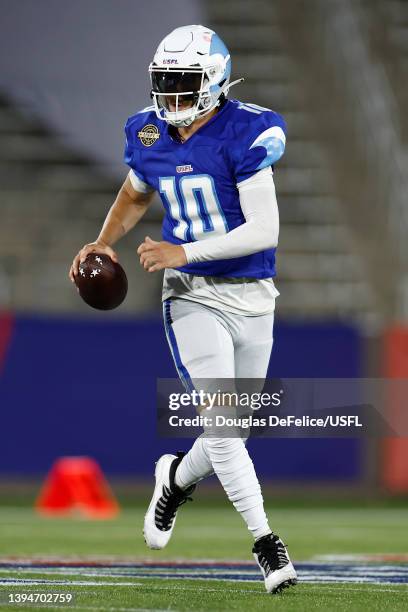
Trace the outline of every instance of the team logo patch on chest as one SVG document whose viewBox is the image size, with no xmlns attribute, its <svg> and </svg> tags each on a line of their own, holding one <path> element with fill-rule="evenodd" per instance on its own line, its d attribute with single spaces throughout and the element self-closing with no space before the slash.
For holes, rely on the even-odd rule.
<svg viewBox="0 0 408 612">
<path fill-rule="evenodd" d="M 193 168 L 192 165 L 188 164 L 186 165 L 180 165 L 176 167 L 177 174 L 178 173 L 186 173 L 193 172 Z"/>
<path fill-rule="evenodd" d="M 143 145 L 148 147 L 153 145 L 160 137 L 159 131 L 156 125 L 152 124 L 146 124 L 138 133 L 138 137 Z"/>
</svg>

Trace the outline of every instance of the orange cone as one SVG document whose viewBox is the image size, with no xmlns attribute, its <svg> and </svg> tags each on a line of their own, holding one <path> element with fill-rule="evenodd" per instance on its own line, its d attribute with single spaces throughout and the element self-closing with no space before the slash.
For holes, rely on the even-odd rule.
<svg viewBox="0 0 408 612">
<path fill-rule="evenodd" d="M 86 457 L 62 457 L 55 462 L 51 469 L 35 504 L 36 510 L 42 514 L 51 515 L 65 515 L 78 512 L 88 518 L 99 519 L 114 518 L 119 512 L 119 506 L 98 464 L 94 459 Z"/>
</svg>

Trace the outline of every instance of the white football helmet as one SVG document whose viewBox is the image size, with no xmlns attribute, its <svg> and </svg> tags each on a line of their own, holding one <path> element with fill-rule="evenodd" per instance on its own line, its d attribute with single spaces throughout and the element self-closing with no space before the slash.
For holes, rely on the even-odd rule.
<svg viewBox="0 0 408 612">
<path fill-rule="evenodd" d="M 190 125 L 196 118 L 206 115 L 219 104 L 223 96 L 226 96 L 230 87 L 243 79 L 230 83 L 231 65 L 230 55 L 225 45 L 216 33 L 210 29 L 200 25 L 191 25 L 177 28 L 162 40 L 149 67 L 152 88 L 151 93 L 157 117 L 172 125 L 178 127 Z"/>
</svg>

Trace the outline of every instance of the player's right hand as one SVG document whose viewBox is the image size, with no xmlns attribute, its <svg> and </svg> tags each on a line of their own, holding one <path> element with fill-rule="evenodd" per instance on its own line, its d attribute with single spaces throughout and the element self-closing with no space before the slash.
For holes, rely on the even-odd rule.
<svg viewBox="0 0 408 612">
<path fill-rule="evenodd" d="M 115 251 L 111 247 L 100 241 L 97 241 L 84 245 L 75 257 L 69 271 L 69 277 L 74 284 L 75 279 L 79 272 L 79 265 L 84 262 L 88 254 L 93 252 L 102 253 L 108 255 L 114 262 L 118 263 L 118 257 Z"/>
</svg>

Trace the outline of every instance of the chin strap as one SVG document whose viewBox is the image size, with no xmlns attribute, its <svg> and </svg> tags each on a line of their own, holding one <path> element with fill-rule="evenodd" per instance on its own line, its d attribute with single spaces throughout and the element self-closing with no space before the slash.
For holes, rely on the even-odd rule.
<svg viewBox="0 0 408 612">
<path fill-rule="evenodd" d="M 237 84 L 244 82 L 245 79 L 241 77 L 241 78 L 238 79 L 230 83 L 228 83 L 221 88 L 221 90 L 220 95 L 224 93 L 227 95 L 228 94 L 231 87 Z"/>
<path fill-rule="evenodd" d="M 227 96 L 231 87 L 237 84 L 244 82 L 245 78 L 240 78 L 230 83 L 228 83 L 221 87 L 221 88 L 218 100 L 216 106 L 219 106 L 221 97 L 224 93 L 226 97 Z"/>
<path fill-rule="evenodd" d="M 228 83 L 221 87 L 219 98 L 223 95 L 222 94 L 228 95 L 228 93 L 231 87 L 237 84 L 244 82 L 245 78 L 240 78 L 230 83 Z M 220 100 L 218 99 L 216 106 L 220 105 Z"/>
</svg>

